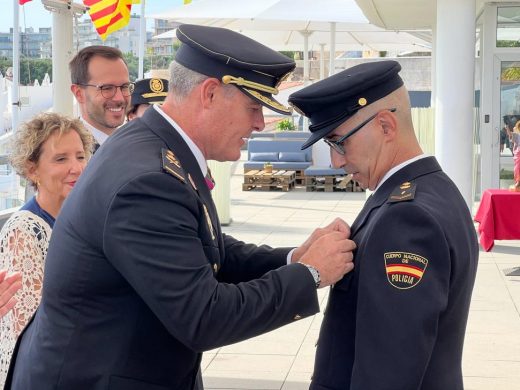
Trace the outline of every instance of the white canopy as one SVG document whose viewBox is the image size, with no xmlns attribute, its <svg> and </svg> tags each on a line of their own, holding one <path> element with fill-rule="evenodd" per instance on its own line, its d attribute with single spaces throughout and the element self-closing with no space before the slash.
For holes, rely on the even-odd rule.
<svg viewBox="0 0 520 390">
<path fill-rule="evenodd" d="M 308 39 L 309 50 L 319 50 L 320 45 L 329 45 L 332 39 L 336 50 L 416 51 L 430 51 L 430 42 L 405 32 L 388 31 L 370 24 L 362 13 L 354 0 L 252 0 L 241 3 L 238 8 L 235 0 L 201 0 L 149 17 L 174 20 L 181 23 L 189 23 L 229 28 L 252 38 L 276 50 L 302 50 L 304 46 L 304 36 Z M 175 31 L 159 35 L 154 38 L 166 38 L 175 36 Z M 335 31 L 335 35 L 331 38 L 331 31 Z"/>
<path fill-rule="evenodd" d="M 270 30 L 273 26 L 275 30 L 289 29 L 306 30 L 314 30 L 319 28 L 320 23 L 340 22 L 365 24 L 369 23 L 354 0 L 251 0 L 239 3 L 235 0 L 199 0 L 162 13 L 148 16 L 152 18 L 177 20 L 181 22 L 224 27 L 235 30 L 246 29 Z"/>
<path fill-rule="evenodd" d="M 363 26 L 356 30 L 342 31 L 341 23 L 337 28 L 336 35 L 336 50 L 353 51 L 371 50 L 380 51 L 395 51 L 399 52 L 408 51 L 431 51 L 431 44 L 427 41 L 406 32 L 401 32 L 387 31 L 369 24 Z M 287 31 L 281 30 L 273 30 L 269 31 L 261 30 L 237 30 L 241 33 L 268 46 L 275 50 L 284 50 L 299 51 L 303 50 L 304 40 L 304 36 L 300 31 L 292 30 Z M 328 45 L 330 40 L 330 32 L 320 31 L 312 31 L 308 37 L 309 45 L 309 50 L 318 51 L 321 44 Z M 175 38 L 176 30 L 174 29 L 153 37 L 155 39 Z"/>
</svg>

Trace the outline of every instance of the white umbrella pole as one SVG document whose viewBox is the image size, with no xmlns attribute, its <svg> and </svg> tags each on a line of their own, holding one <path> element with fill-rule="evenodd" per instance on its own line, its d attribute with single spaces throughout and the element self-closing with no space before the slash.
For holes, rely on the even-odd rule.
<svg viewBox="0 0 520 390">
<path fill-rule="evenodd" d="M 320 46 L 320 80 L 324 79 L 325 77 L 325 61 L 324 57 L 325 53 L 325 49 L 324 51 L 325 44 L 321 43 Z"/>
<path fill-rule="evenodd" d="M 13 73 L 11 101 L 12 103 L 11 109 L 12 129 L 13 132 L 17 130 L 18 125 L 20 104 L 19 99 L 19 87 L 20 65 L 20 42 L 19 19 L 19 0 L 13 0 L 13 10 L 14 8 L 13 18 Z"/>
<path fill-rule="evenodd" d="M 309 37 L 312 33 L 313 32 L 305 31 L 300 31 L 304 38 L 304 54 L 303 58 L 304 64 L 304 86 L 306 86 L 310 84 L 309 69 L 309 47 L 308 49 L 309 44 L 308 43 Z M 304 115 L 303 122 L 303 129 L 304 131 L 308 131 L 309 122 L 308 118 Z"/>
<path fill-rule="evenodd" d="M 138 79 L 144 79 L 144 56 L 145 52 L 146 34 L 146 30 L 145 7 L 145 0 L 141 0 L 141 6 L 140 29 L 139 52 L 139 62 Z"/>
<path fill-rule="evenodd" d="M 73 116 L 73 96 L 70 90 L 71 80 L 68 65 L 72 57 L 73 45 L 73 17 L 69 10 L 54 10 L 53 15 L 52 42 L 52 63 L 53 67 L 52 74 L 53 96 L 53 111 L 69 116 Z"/>
<path fill-rule="evenodd" d="M 336 23 L 331 21 L 330 26 L 330 51 L 329 76 L 334 75 L 335 73 L 335 52 L 336 30 Z"/>
<path fill-rule="evenodd" d="M 309 36 L 311 33 L 307 31 L 302 31 L 301 34 L 303 35 L 304 39 L 304 51 L 303 55 L 304 67 L 304 82 L 306 86 L 309 82 L 310 77 L 309 76 L 310 72 L 309 71 L 309 49 L 308 40 Z"/>
</svg>

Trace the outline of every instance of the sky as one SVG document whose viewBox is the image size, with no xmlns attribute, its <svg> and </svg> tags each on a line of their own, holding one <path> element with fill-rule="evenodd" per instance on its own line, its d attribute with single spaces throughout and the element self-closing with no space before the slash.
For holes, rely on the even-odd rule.
<svg viewBox="0 0 520 390">
<path fill-rule="evenodd" d="M 36 30 L 40 27 L 52 27 L 52 15 L 50 11 L 45 10 L 40 0 L 31 0 L 23 6 L 19 6 L 19 14 L 20 26 L 23 31 L 25 27 L 34 27 Z M 183 0 L 145 0 L 145 11 L 147 15 L 154 14 L 173 9 L 183 4 Z M 0 32 L 8 32 L 13 25 L 13 7 L 15 3 L 18 4 L 18 0 L 0 0 L 2 7 L 2 12 L 0 12 Z M 137 4 L 132 6 L 132 13 L 140 14 L 141 10 L 141 5 Z M 153 22 L 149 21 L 147 29 L 152 29 Z M 76 3 L 82 3 L 82 0 L 75 0 Z"/>
</svg>

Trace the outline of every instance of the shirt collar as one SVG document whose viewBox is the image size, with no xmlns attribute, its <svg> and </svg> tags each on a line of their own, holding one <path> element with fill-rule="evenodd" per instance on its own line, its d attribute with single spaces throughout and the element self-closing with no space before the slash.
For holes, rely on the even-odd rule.
<svg viewBox="0 0 520 390">
<path fill-rule="evenodd" d="M 94 138 L 96 142 L 100 145 L 102 145 L 106 140 L 109 136 L 105 133 L 99 130 L 89 123 L 83 118 L 81 118 L 81 120 L 85 126 L 90 132 Z"/>
<path fill-rule="evenodd" d="M 201 151 L 198 147 L 184 131 L 172 118 L 165 113 L 159 105 L 153 105 L 153 108 L 169 122 L 172 126 L 181 136 L 188 146 L 190 150 L 196 159 L 204 177 L 207 175 L 208 170 L 207 163 Z"/>
<path fill-rule="evenodd" d="M 423 153 L 417 156 L 403 162 L 392 168 L 384 175 L 382 179 L 378 184 L 374 191 L 373 190 L 374 193 L 380 188 L 382 184 L 394 174 L 406 166 L 418 160 L 428 157 L 429 156 Z"/>
</svg>

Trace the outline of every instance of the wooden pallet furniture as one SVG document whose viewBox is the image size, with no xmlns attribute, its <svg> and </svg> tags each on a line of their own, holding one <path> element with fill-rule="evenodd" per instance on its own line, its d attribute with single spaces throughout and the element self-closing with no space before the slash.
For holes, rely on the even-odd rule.
<svg viewBox="0 0 520 390">
<path fill-rule="evenodd" d="M 322 191 L 326 192 L 341 191 L 358 192 L 363 191 L 359 186 L 359 184 L 353 180 L 351 174 L 347 175 L 343 170 L 330 168 L 323 168 L 312 166 L 305 170 L 305 183 L 306 191 Z"/>
<path fill-rule="evenodd" d="M 247 160 L 243 163 L 244 173 L 245 174 L 253 170 L 262 170 L 264 166 L 267 162 L 271 163 L 274 170 L 287 170 L 296 172 L 296 185 L 305 185 L 304 172 L 305 169 L 311 166 L 312 154 L 312 147 L 302 151 L 301 147 L 305 141 L 305 138 L 275 139 L 250 139 L 248 143 Z"/>
<path fill-rule="evenodd" d="M 247 191 L 255 189 L 266 191 L 280 189 L 286 192 L 295 187 L 296 172 L 291 170 L 273 170 L 271 173 L 264 170 L 250 170 L 244 174 L 244 182 L 242 186 L 243 191 Z"/>
<path fill-rule="evenodd" d="M 295 173 L 295 185 L 298 186 L 304 186 L 306 185 L 305 180 L 305 176 L 304 169 L 292 169 Z M 244 167 L 244 175 L 252 171 L 258 171 L 258 169 L 245 169 Z"/>
</svg>

